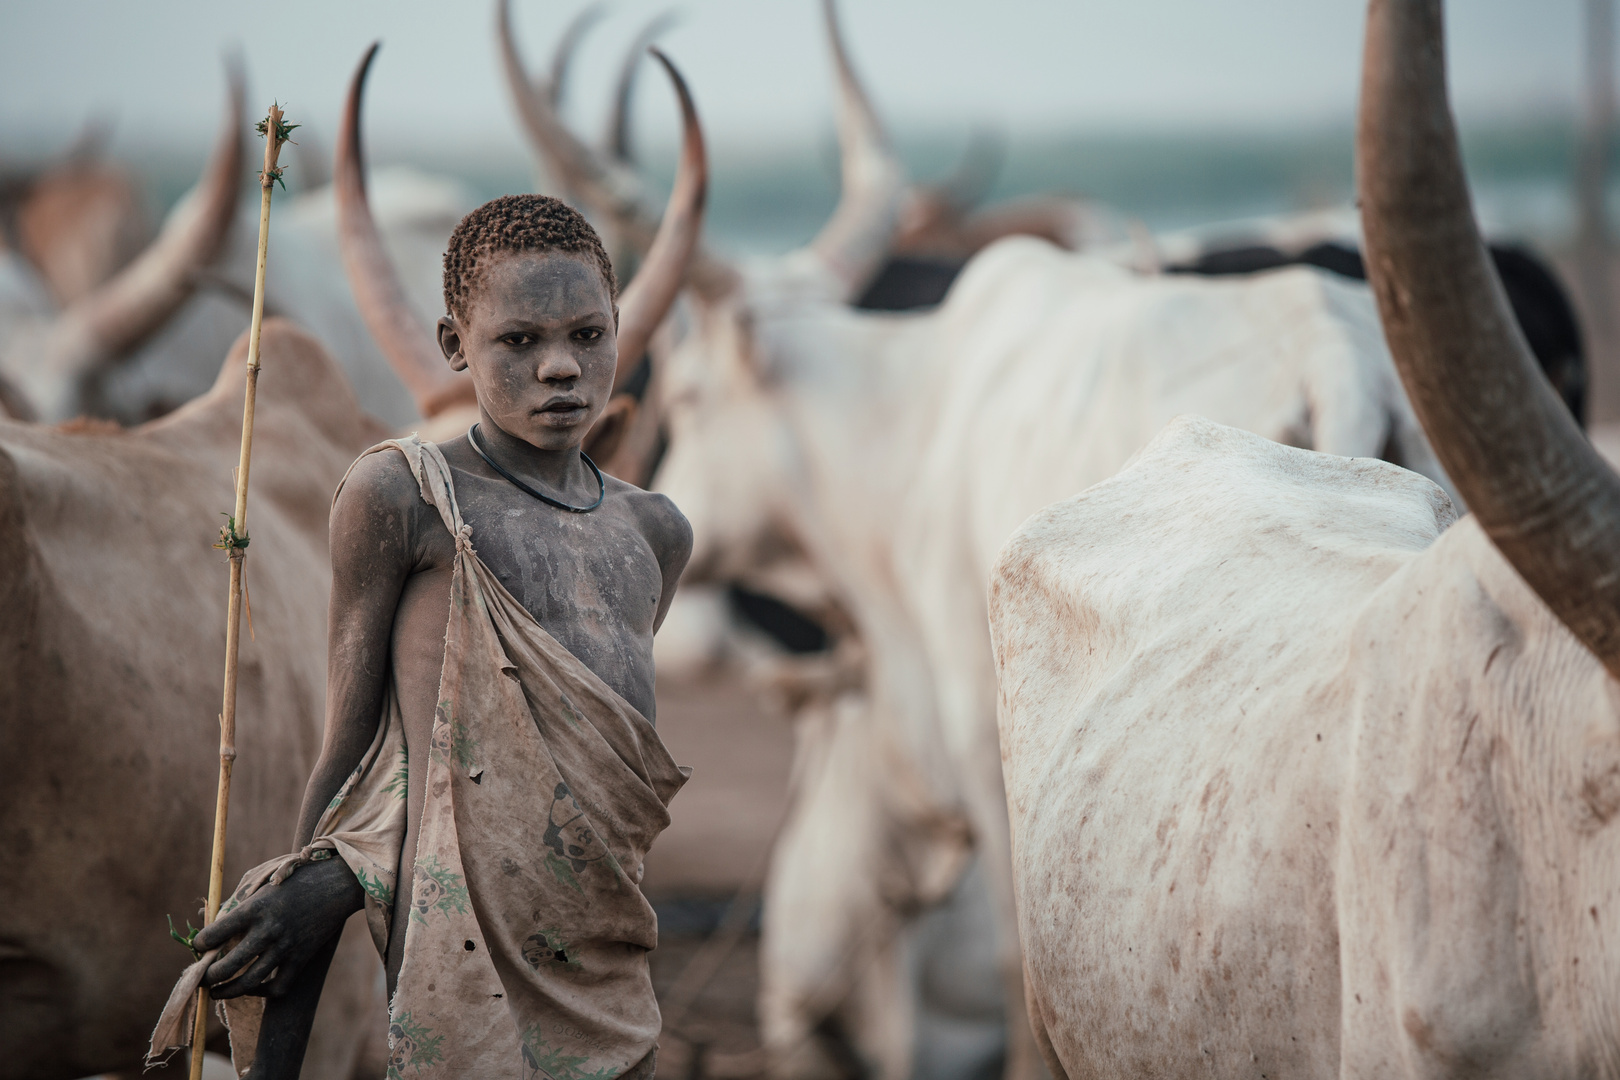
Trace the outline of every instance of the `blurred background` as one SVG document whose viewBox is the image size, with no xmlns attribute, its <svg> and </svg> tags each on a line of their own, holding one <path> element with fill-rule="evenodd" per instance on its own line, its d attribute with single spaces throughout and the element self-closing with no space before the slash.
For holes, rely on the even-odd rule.
<svg viewBox="0 0 1620 1080">
<path fill-rule="evenodd" d="M 915 177 L 947 174 L 975 137 L 998 136 L 1005 154 L 993 196 L 1060 190 L 1103 200 L 1159 229 L 1343 203 L 1351 186 L 1351 136 L 1363 5 L 1359 0 L 1137 0 L 1129 4 L 1051 0 L 858 0 L 844 12 L 855 60 Z M 302 122 L 306 147 L 329 152 L 347 77 L 369 41 L 385 42 L 369 91 L 367 129 L 372 164 L 406 163 L 458 177 L 478 200 L 532 185 L 530 159 L 501 84 L 488 6 L 419 2 L 281 3 L 270 9 L 183 0 L 127 5 L 72 0 L 43 4 L 6 0 L 0 46 L 0 163 L 10 166 L 59 151 L 89 122 L 106 128 L 113 153 L 140 168 L 157 211 L 191 184 L 217 115 L 221 53 L 237 48 L 246 58 L 253 99 L 276 97 Z M 674 6 L 678 20 L 661 38 L 692 83 L 714 149 L 711 232 L 718 246 L 738 253 L 783 251 L 813 234 L 835 201 L 836 187 L 829 72 L 817 12 L 810 0 L 618 0 L 585 40 L 568 84 L 564 107 L 579 131 L 599 132 L 623 52 L 648 20 Z M 1456 102 L 1480 204 L 1492 227 L 1557 245 L 1569 237 L 1582 73 L 1581 0 L 1470 0 L 1449 9 Z M 634 132 L 650 172 L 670 171 L 677 129 L 665 82 L 647 77 L 637 86 Z M 519 3 L 518 38 L 533 63 L 542 63 L 580 3 Z"/>
</svg>

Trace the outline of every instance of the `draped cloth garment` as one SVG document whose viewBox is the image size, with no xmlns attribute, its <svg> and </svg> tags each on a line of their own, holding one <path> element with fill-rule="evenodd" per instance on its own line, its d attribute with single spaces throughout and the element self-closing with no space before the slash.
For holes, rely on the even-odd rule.
<svg viewBox="0 0 1620 1080">
<path fill-rule="evenodd" d="M 666 807 L 689 773 L 674 763 L 651 723 L 546 632 L 478 557 L 456 501 L 451 472 L 437 446 L 412 438 L 383 443 L 366 452 L 397 451 L 408 461 L 424 500 L 436 508 L 457 544 L 439 695 L 426 762 L 408 761 L 397 699 L 390 688 L 375 740 L 318 822 L 315 841 L 302 852 L 265 863 L 246 875 L 227 908 L 314 859 L 342 857 L 366 892 L 366 918 L 379 952 L 387 951 L 406 824 L 407 779 L 412 768 L 426 769 L 425 800 L 418 836 L 402 965 L 390 1010 L 388 1077 L 406 1080 L 476 1076 L 595 1080 L 650 1073 L 661 1023 L 646 957 L 656 943 L 656 916 L 639 889 L 645 855 L 670 818 Z M 254 1051 L 261 998 L 226 1002 L 237 1067 L 244 1072 Z M 154 1039 L 154 1052 L 184 1030 L 184 988 L 197 986 L 204 960 L 182 977 Z"/>
</svg>

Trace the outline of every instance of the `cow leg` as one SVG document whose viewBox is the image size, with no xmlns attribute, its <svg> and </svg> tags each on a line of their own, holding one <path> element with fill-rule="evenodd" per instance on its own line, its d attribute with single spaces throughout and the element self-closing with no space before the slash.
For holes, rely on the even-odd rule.
<svg viewBox="0 0 1620 1080">
<path fill-rule="evenodd" d="M 875 977 L 873 957 L 892 953 L 891 942 L 898 930 L 895 915 L 878 888 L 887 833 L 875 786 L 865 710 L 852 701 L 809 704 L 795 718 L 794 798 L 772 854 L 764 891 L 759 1012 L 770 1075 L 779 1080 L 825 1080 L 864 1072 L 868 1064 L 889 1056 L 869 1044 L 874 1024 L 843 1007 L 848 998 Z M 881 1012 L 888 1007 L 868 991 L 867 1004 Z"/>
<path fill-rule="evenodd" d="M 947 901 L 923 913 L 913 925 L 910 942 L 919 1004 L 912 1080 L 994 1080 L 1004 1072 L 1007 1042 L 1005 997 L 998 972 L 998 944 L 989 892 L 981 866 L 971 862 Z"/>
<path fill-rule="evenodd" d="M 916 1001 L 902 930 L 897 930 L 880 943 L 868 943 L 865 954 L 856 958 L 852 984 L 832 1011 L 818 1014 L 802 1005 L 794 1016 L 779 1016 L 767 1027 L 766 1042 L 771 1051 L 769 1075 L 777 1080 L 920 1080 L 913 1075 L 913 1043 L 916 1026 Z"/>
<path fill-rule="evenodd" d="M 940 736 L 955 773 L 974 834 L 976 854 L 988 885 L 998 952 L 997 966 L 1006 1005 L 1007 1047 L 1004 1080 L 1040 1080 L 1045 1074 L 1026 1010 L 1022 955 L 1012 876 L 1011 845 L 996 712 L 997 682 L 987 633 L 988 611 L 982 584 L 987 578 L 971 550 L 973 513 L 960 506 L 946 510 L 936 505 L 904 524 L 903 546 L 910 557 L 901 562 L 914 609 L 913 621 L 921 632 L 935 682 Z M 937 588 L 941 581 L 978 581 L 980 586 L 970 590 Z"/>
<path fill-rule="evenodd" d="M 1006 1012 L 1007 1048 L 1004 1080 L 1041 1080 L 1047 1075 L 1027 1011 L 1023 960 L 1012 875 L 1011 846 L 996 727 L 989 728 L 989 769 L 982 762 L 965 770 L 967 804 L 973 819 L 979 862 L 989 889 L 998 949 L 998 967 L 1003 987 Z"/>
<path fill-rule="evenodd" d="M 977 858 L 989 892 L 990 928 L 996 935 L 998 973 L 1002 984 L 1006 1013 L 1007 1047 L 1004 1080 L 1040 1080 L 1047 1075 L 1027 1011 L 1023 960 L 1012 874 L 1011 844 L 994 699 L 982 703 L 988 711 L 979 723 L 961 719 L 953 723 L 947 709 L 945 723 L 947 742 L 959 767 L 965 803 L 974 831 Z M 981 694 L 964 692 L 959 701 L 979 701 Z M 964 656 L 959 667 L 970 665 Z"/>
<path fill-rule="evenodd" d="M 913 1042 L 916 1026 L 916 994 L 906 957 L 909 932 L 903 931 L 890 936 L 860 959 L 855 985 L 839 1012 L 841 1029 L 847 1033 L 862 1065 L 861 1076 L 870 1080 L 907 1080 L 912 1076 Z"/>
</svg>

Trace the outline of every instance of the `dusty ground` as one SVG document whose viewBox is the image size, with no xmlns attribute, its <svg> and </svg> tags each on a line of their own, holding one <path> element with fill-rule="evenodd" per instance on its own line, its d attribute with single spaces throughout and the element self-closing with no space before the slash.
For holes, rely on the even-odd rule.
<svg viewBox="0 0 1620 1080">
<path fill-rule="evenodd" d="M 757 954 L 758 934 L 749 934 L 719 960 L 715 973 L 671 1029 L 673 997 L 687 998 L 686 994 L 671 995 L 689 965 L 696 959 L 707 972 L 711 966 L 699 954 L 705 952 L 703 939 L 690 936 L 663 938 L 651 960 L 655 989 L 666 1012 L 666 1025 L 661 1039 L 657 1075 L 660 1080 L 686 1080 L 702 1076 L 722 1080 L 740 1080 L 762 1074 L 764 1066 L 755 1015 L 755 1000 L 758 987 Z"/>
<path fill-rule="evenodd" d="M 793 737 L 787 720 L 767 712 L 736 678 L 717 677 L 701 684 L 659 682 L 657 728 L 678 763 L 692 767 L 692 777 L 671 803 L 672 823 L 649 854 L 643 889 L 655 901 L 676 898 L 730 898 L 763 863 L 785 808 Z"/>
<path fill-rule="evenodd" d="M 649 856 L 643 888 L 660 913 L 660 944 L 651 957 L 654 982 L 666 1020 L 658 1067 L 659 1080 L 686 1080 L 702 1076 L 731 1080 L 758 1075 L 763 1069 L 754 1008 L 757 985 L 757 920 L 759 879 L 787 800 L 793 735 L 786 719 L 763 707 L 738 679 L 721 677 L 698 683 L 659 683 L 657 727 L 677 761 L 693 768 L 692 778 L 671 804 L 672 823 Z M 740 923 L 728 934 L 721 926 Z"/>
</svg>

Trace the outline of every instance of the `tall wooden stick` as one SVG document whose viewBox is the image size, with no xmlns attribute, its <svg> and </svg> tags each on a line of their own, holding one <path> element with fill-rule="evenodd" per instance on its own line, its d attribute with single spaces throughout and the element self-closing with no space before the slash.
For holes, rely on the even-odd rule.
<svg viewBox="0 0 1620 1080">
<path fill-rule="evenodd" d="M 247 496 L 255 411 L 256 382 L 260 367 L 260 340 L 264 306 L 269 217 L 273 190 L 282 173 L 277 164 L 280 149 L 296 125 L 285 124 L 283 111 L 273 104 L 257 130 L 266 138 L 264 169 L 260 175 L 262 191 L 254 294 L 245 377 L 245 396 L 239 459 L 235 474 L 235 506 L 216 546 L 227 550 L 229 558 L 229 584 L 223 700 L 220 718 L 219 774 L 205 925 L 216 920 L 222 899 L 226 836 L 232 769 L 236 757 L 235 740 L 236 697 L 244 565 L 248 538 L 246 530 Z M 190 1080 L 201 1080 L 209 996 L 206 986 L 199 988 L 190 1067 Z"/>
</svg>

